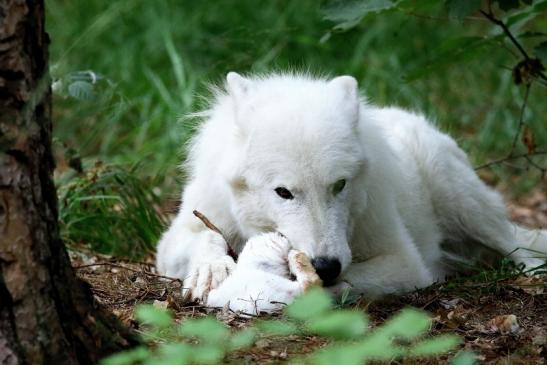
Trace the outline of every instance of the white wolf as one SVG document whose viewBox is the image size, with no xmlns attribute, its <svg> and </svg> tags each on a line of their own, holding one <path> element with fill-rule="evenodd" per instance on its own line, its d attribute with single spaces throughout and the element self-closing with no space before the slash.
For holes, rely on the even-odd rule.
<svg viewBox="0 0 547 365">
<path fill-rule="evenodd" d="M 450 137 L 438 131 L 423 116 L 395 108 L 380 108 L 369 105 L 360 98 L 356 80 L 348 75 L 326 80 L 303 75 L 284 74 L 245 78 L 235 73 L 228 73 L 225 91 L 217 90 L 209 111 L 200 114 L 206 120 L 194 138 L 188 156 L 189 181 L 183 192 L 181 209 L 159 243 L 156 266 L 161 273 L 182 279 L 194 299 L 203 299 L 235 269 L 235 263 L 227 253 L 227 245 L 221 235 L 207 229 L 192 213 L 195 208 L 208 216 L 221 230 L 238 252 L 249 238 L 265 232 L 280 231 L 294 247 L 309 256 L 315 269 L 326 285 L 349 286 L 368 297 L 408 291 L 442 280 L 453 269 L 453 261 L 475 259 L 482 253 L 508 255 L 519 263 L 534 266 L 544 263 L 532 250 L 547 253 L 547 230 L 531 231 L 509 222 L 501 197 L 478 178 L 464 153 Z"/>
</svg>

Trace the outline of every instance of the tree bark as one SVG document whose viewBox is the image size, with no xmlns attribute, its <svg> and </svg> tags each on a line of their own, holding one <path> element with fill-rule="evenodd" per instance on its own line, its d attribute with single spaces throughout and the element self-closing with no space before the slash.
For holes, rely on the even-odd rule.
<svg viewBox="0 0 547 365">
<path fill-rule="evenodd" d="M 56 191 L 52 178 L 54 163 L 51 150 L 51 95 L 48 71 L 48 36 L 44 28 L 44 0 L 0 0 L 0 364 L 80 364 L 95 363 L 103 356 L 135 343 L 132 335 L 122 327 L 114 316 L 103 311 L 94 301 L 89 287 L 76 277 L 71 267 L 68 255 L 59 235 Z"/>
</svg>

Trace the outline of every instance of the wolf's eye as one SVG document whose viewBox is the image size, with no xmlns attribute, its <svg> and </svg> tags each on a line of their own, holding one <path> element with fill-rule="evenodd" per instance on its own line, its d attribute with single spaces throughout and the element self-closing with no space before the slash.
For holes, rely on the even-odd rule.
<svg viewBox="0 0 547 365">
<path fill-rule="evenodd" d="M 332 189 L 334 195 L 336 195 L 340 193 L 344 188 L 346 183 L 346 179 L 342 179 L 333 184 Z"/>
<path fill-rule="evenodd" d="M 275 191 L 281 198 L 286 199 L 293 199 L 294 197 L 292 193 L 287 189 L 282 187 L 279 187 L 275 189 Z"/>
</svg>

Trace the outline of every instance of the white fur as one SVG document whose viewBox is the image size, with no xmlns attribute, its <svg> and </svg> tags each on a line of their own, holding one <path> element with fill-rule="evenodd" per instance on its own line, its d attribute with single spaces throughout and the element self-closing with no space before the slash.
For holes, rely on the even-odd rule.
<svg viewBox="0 0 547 365">
<path fill-rule="evenodd" d="M 268 233 L 252 237 L 245 245 L 238 259 L 237 266 L 231 275 L 216 288 L 211 290 L 206 302 L 209 307 L 228 307 L 232 310 L 244 314 L 257 315 L 263 312 L 273 312 L 281 309 L 295 297 L 303 293 L 308 287 L 320 280 L 309 263 L 310 272 L 305 272 L 298 261 L 299 251 L 291 249 L 289 242 L 286 238 L 277 233 Z M 290 274 L 295 275 L 296 280 L 290 280 Z"/>
<path fill-rule="evenodd" d="M 239 252 L 249 237 L 265 232 L 280 231 L 287 237 L 294 247 L 310 257 L 329 256 L 338 258 L 342 264 L 341 282 L 346 281 L 358 292 L 373 297 L 388 293 L 399 293 L 426 286 L 445 277 L 452 269 L 450 261 L 473 259 L 485 247 L 531 266 L 542 264 L 542 260 L 531 258 L 534 254 L 517 248 L 529 248 L 547 253 L 547 231 L 537 231 L 536 235 L 509 222 L 501 196 L 482 182 L 476 175 L 465 154 L 450 137 L 438 131 L 423 116 L 395 108 L 377 108 L 360 100 L 356 80 L 346 75 L 329 81 L 298 75 L 274 75 L 247 79 L 231 72 L 227 77 L 227 93 L 218 91 L 213 99 L 211 109 L 202 114 L 204 122 L 193 140 L 188 157 L 189 181 L 184 190 L 181 210 L 158 244 L 157 267 L 161 273 L 185 279 L 193 298 L 205 298 L 208 291 L 217 287 L 235 267 L 233 260 L 226 255 L 226 244 L 219 235 L 209 231 L 191 212 L 197 208 L 221 229 Z M 295 199 L 283 200 L 273 190 L 278 187 L 285 187 L 293 193 Z M 337 195 L 333 194 L 332 185 L 341 179 L 347 180 L 346 187 Z"/>
</svg>

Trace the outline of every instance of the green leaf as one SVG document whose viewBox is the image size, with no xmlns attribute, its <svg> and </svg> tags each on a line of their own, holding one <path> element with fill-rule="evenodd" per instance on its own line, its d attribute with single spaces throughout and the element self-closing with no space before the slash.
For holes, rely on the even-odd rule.
<svg viewBox="0 0 547 365">
<path fill-rule="evenodd" d="M 306 326 L 310 332 L 323 336 L 332 337 L 338 339 L 348 339 L 361 336 L 367 331 L 367 320 L 365 316 L 362 312 L 347 310 L 339 310 L 326 314 L 326 315 L 313 318 L 306 324 Z"/>
<path fill-rule="evenodd" d="M 545 41 L 539 44 L 534 47 L 534 54 L 540 59 L 547 62 L 547 41 Z"/>
<path fill-rule="evenodd" d="M 455 347 L 461 342 L 458 336 L 452 335 L 441 335 L 432 338 L 421 341 L 414 345 L 410 350 L 410 354 L 413 356 L 434 356 L 445 353 L 451 350 Z"/>
<path fill-rule="evenodd" d="M 115 354 L 101 360 L 101 365 L 126 365 L 133 364 L 136 362 L 143 361 L 150 357 L 151 354 L 149 350 L 143 346 L 140 346 L 133 349 Z"/>
<path fill-rule="evenodd" d="M 192 351 L 192 346 L 186 343 L 169 343 L 163 344 L 158 348 L 158 357 L 149 361 L 154 365 L 158 364 L 165 365 L 184 365 L 189 363 L 191 359 Z"/>
<path fill-rule="evenodd" d="M 530 10 L 529 11 L 515 12 L 517 13 L 513 14 L 507 18 L 505 22 L 508 28 L 509 27 L 513 27 L 518 24 L 520 26 L 522 26 L 537 16 L 537 14 Z"/>
<path fill-rule="evenodd" d="M 334 28 L 335 30 L 344 31 L 354 27 L 360 22 L 362 18 L 370 13 L 379 13 L 396 7 L 398 0 L 332 0 L 322 7 L 322 11 L 325 19 L 339 23 Z"/>
<path fill-rule="evenodd" d="M 388 361 L 403 356 L 407 350 L 400 346 L 394 346 L 392 342 L 394 335 L 381 329 L 385 326 L 382 326 L 358 344 L 359 348 L 368 358 L 380 361 Z"/>
<path fill-rule="evenodd" d="M 543 0 L 535 3 L 533 7 L 529 7 L 525 8 L 520 11 L 516 12 L 507 18 L 505 22 L 508 27 L 513 27 L 518 24 L 521 27 L 543 13 L 543 12 L 547 11 L 547 0 Z"/>
<path fill-rule="evenodd" d="M 396 9 L 402 11 L 422 14 L 426 13 L 431 14 L 438 14 L 441 10 L 446 8 L 445 2 L 437 0 L 422 0 L 418 1 L 414 0 L 399 0 Z"/>
<path fill-rule="evenodd" d="M 400 337 L 404 339 L 412 339 L 426 332 L 430 325 L 430 317 L 424 312 L 413 308 L 403 309 L 403 310 L 390 319 L 380 328 L 376 332 L 380 333 L 385 336 L 392 338 L 393 337 Z"/>
<path fill-rule="evenodd" d="M 473 13 L 479 10 L 481 6 L 481 0 L 446 0 L 445 4 L 448 9 L 450 17 L 460 20 Z"/>
<path fill-rule="evenodd" d="M 526 31 L 518 35 L 518 38 L 535 38 L 539 37 L 544 38 L 542 37 L 547 37 L 547 33 L 534 31 Z"/>
<path fill-rule="evenodd" d="M 360 18 L 370 13 L 375 13 L 392 8 L 397 5 L 397 1 L 387 0 L 335 0 L 328 3 L 322 8 L 325 19 L 333 21 L 339 21 L 346 22 L 355 20 L 356 18 Z"/>
<path fill-rule="evenodd" d="M 242 330 L 231 336 L 229 343 L 229 350 L 232 351 L 241 349 L 246 348 L 252 345 L 255 341 L 257 333 L 254 329 L 249 328 Z"/>
<path fill-rule="evenodd" d="M 267 321 L 262 321 L 256 322 L 256 327 L 263 333 L 267 335 L 280 336 L 285 336 L 298 333 L 298 327 L 292 323 L 279 320 L 271 320 Z"/>
<path fill-rule="evenodd" d="M 331 298 L 323 288 L 313 288 L 303 295 L 297 298 L 289 305 L 285 309 L 285 313 L 290 317 L 299 320 L 307 320 L 322 314 L 330 310 L 332 306 Z"/>
<path fill-rule="evenodd" d="M 165 328 L 171 326 L 173 323 L 173 321 L 171 313 L 165 310 L 158 309 L 151 305 L 141 305 L 136 308 L 135 313 L 137 320 L 141 323 L 161 328 Z"/>
<path fill-rule="evenodd" d="M 494 3 L 498 3 L 499 8 L 504 11 L 509 11 L 509 10 L 518 8 L 520 5 L 520 1 L 518 0 L 495 0 Z"/>
<path fill-rule="evenodd" d="M 365 363 L 368 357 L 365 352 L 355 344 L 341 345 L 335 344 L 314 353 L 311 357 L 312 361 L 310 363 L 318 365 L 330 365 L 334 364 L 347 365 L 360 365 Z"/>
<path fill-rule="evenodd" d="M 91 83 L 84 81 L 73 81 L 68 87 L 68 91 L 69 95 L 77 99 L 82 100 L 91 100 L 94 95 L 93 90 L 93 86 Z"/>
<path fill-rule="evenodd" d="M 217 364 L 221 361 L 225 354 L 223 347 L 219 345 L 210 344 L 206 345 L 196 345 L 192 346 L 192 363 L 199 364 Z"/>
<path fill-rule="evenodd" d="M 543 1 L 536 2 L 536 3 L 533 8 L 533 11 L 536 12 L 543 12 L 547 11 L 547 0 L 541 0 Z"/>
<path fill-rule="evenodd" d="M 474 365 L 476 362 L 476 355 L 471 352 L 467 351 L 461 351 L 452 359 L 451 364 L 454 365 Z"/>
<path fill-rule="evenodd" d="M 405 74 L 404 80 L 408 82 L 418 79 L 438 70 L 453 66 L 463 61 L 477 57 L 498 37 L 504 37 L 502 35 L 490 38 L 472 37 L 459 37 L 446 40 L 438 47 L 431 52 L 432 56 L 426 58 L 422 61 L 416 63 L 415 67 Z"/>
<path fill-rule="evenodd" d="M 212 343 L 220 343 L 226 340 L 229 334 L 229 330 L 219 321 L 211 317 L 203 317 L 205 318 L 189 319 L 183 322 L 179 331 L 181 335 L 189 337 L 195 337 L 205 342 Z"/>
</svg>

